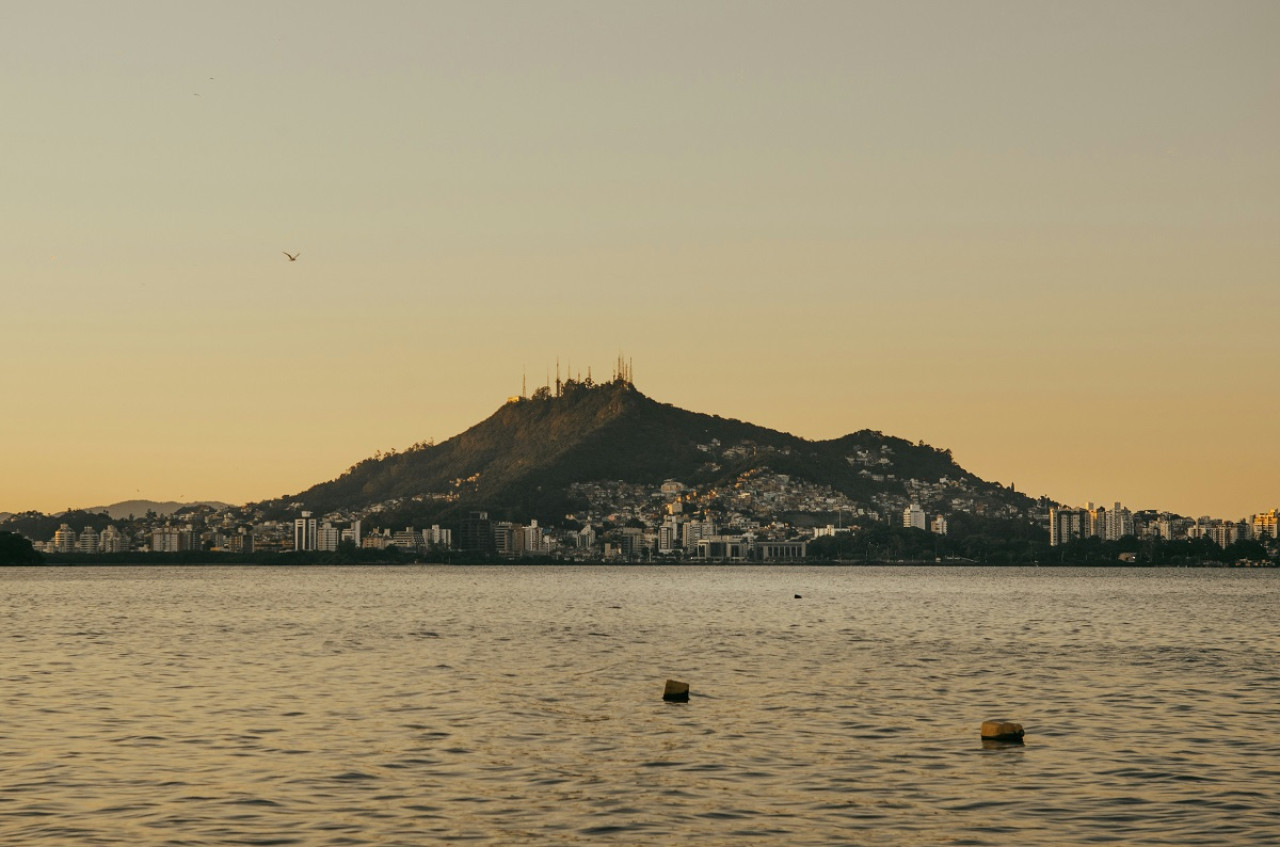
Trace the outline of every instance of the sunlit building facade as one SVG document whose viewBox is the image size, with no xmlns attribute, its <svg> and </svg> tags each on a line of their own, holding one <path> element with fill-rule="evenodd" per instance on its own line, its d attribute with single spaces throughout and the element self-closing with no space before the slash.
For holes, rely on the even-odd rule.
<svg viewBox="0 0 1280 847">
<path fill-rule="evenodd" d="M 318 531 L 316 519 L 312 517 L 312 513 L 308 511 L 303 511 L 300 517 L 294 520 L 294 551 L 313 551 L 317 549 L 318 539 Z"/>
</svg>

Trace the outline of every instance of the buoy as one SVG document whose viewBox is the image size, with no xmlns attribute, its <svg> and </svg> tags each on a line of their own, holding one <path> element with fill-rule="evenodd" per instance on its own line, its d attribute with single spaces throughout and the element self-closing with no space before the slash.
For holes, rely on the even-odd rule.
<svg viewBox="0 0 1280 847">
<path fill-rule="evenodd" d="M 802 596 L 799 594 L 795 594 L 794 597 L 794 599 L 802 599 Z"/>
<path fill-rule="evenodd" d="M 671 702 L 688 702 L 690 688 L 687 683 L 671 680 L 666 680 L 663 696 L 664 701 Z"/>
<path fill-rule="evenodd" d="M 1018 723 L 1009 721 L 990 720 L 982 723 L 980 733 L 983 740 L 1007 742 L 1022 742 L 1025 733 L 1022 725 Z"/>
</svg>

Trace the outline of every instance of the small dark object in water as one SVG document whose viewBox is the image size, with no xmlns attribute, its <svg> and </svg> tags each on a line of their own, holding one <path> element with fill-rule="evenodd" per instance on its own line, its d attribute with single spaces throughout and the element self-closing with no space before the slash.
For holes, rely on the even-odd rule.
<svg viewBox="0 0 1280 847">
<path fill-rule="evenodd" d="M 794 594 L 794 599 L 802 599 L 802 595 L 798 594 Z"/>
<path fill-rule="evenodd" d="M 982 723 L 980 733 L 983 740 L 1017 743 L 1023 743 L 1024 731 L 1023 726 L 1019 723 L 1007 721 L 990 720 Z"/>
<path fill-rule="evenodd" d="M 687 683 L 671 680 L 666 680 L 663 696 L 664 701 L 671 702 L 688 702 L 690 688 Z"/>
</svg>

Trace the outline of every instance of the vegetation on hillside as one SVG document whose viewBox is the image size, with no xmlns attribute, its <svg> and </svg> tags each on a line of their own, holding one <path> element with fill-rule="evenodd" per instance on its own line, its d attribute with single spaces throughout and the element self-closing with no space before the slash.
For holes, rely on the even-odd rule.
<svg viewBox="0 0 1280 847">
<path fill-rule="evenodd" d="M 740 421 L 687 411 L 649 399 L 624 380 L 597 386 L 569 381 L 557 397 L 545 391 L 507 403 L 486 420 L 441 444 L 419 444 L 408 450 L 373 457 L 356 464 L 338 478 L 265 505 L 284 516 L 304 507 L 319 514 L 381 506 L 379 518 L 385 525 L 444 523 L 458 520 L 469 510 L 484 509 L 497 519 L 535 519 L 550 525 L 584 505 L 571 499 L 568 486 L 576 482 L 610 481 L 656 485 L 669 478 L 691 485 L 720 485 L 751 469 L 765 468 L 829 488 L 863 503 L 880 493 L 905 495 L 905 480 L 966 482 L 972 490 L 1025 509 L 1034 501 L 970 474 L 953 461 L 950 452 L 865 430 L 828 441 L 813 441 Z"/>
</svg>

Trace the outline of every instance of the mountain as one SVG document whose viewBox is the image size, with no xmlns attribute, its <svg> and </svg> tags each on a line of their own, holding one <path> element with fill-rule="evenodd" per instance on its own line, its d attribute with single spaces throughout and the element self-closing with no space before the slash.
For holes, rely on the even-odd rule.
<svg viewBox="0 0 1280 847">
<path fill-rule="evenodd" d="M 76 511 L 108 514 L 111 518 L 119 520 L 131 515 L 142 516 L 149 511 L 153 511 L 159 515 L 169 515 L 181 509 L 191 506 L 210 506 L 216 509 L 224 509 L 230 505 L 216 501 L 200 501 L 189 503 L 170 501 L 131 500 L 120 502 L 107 506 L 98 506 Z"/>
<path fill-rule="evenodd" d="M 957 465 L 949 452 L 866 429 L 829 441 L 814 441 L 740 421 L 685 410 L 647 398 L 626 380 L 596 385 L 570 380 L 556 395 L 543 388 L 531 398 L 513 398 L 482 422 L 438 445 L 416 445 L 409 450 L 363 460 L 338 478 L 277 501 L 257 505 L 284 515 L 303 508 L 318 514 L 379 512 L 383 526 L 449 522 L 481 508 L 497 519 L 536 519 L 553 525 L 586 505 L 582 484 L 619 482 L 655 487 L 670 479 L 701 490 L 742 486 L 743 481 L 761 473 L 786 476 L 788 484 L 828 489 L 839 509 L 859 507 L 888 513 L 915 499 L 931 511 L 961 500 L 982 510 L 1016 515 L 1028 512 L 1036 501 L 1002 486 L 985 481 Z"/>
</svg>

